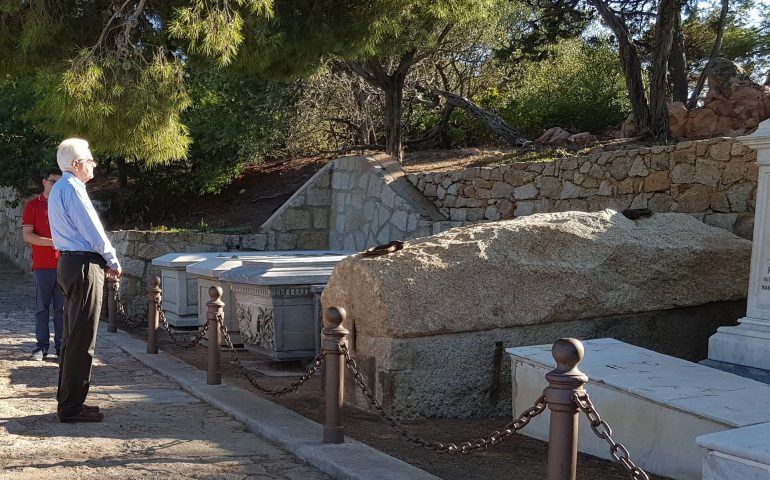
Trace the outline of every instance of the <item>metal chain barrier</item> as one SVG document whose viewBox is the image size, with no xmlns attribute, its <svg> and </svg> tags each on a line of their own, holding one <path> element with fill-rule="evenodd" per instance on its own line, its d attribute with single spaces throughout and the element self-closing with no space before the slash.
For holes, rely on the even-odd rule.
<svg viewBox="0 0 770 480">
<path fill-rule="evenodd" d="M 517 431 L 522 429 L 529 423 L 531 419 L 542 413 L 546 407 L 545 397 L 541 395 L 532 407 L 527 410 L 518 417 L 501 428 L 490 433 L 486 436 L 472 441 L 468 441 L 457 444 L 428 441 L 413 435 L 406 431 L 399 421 L 387 413 L 366 384 L 363 376 L 360 372 L 355 361 L 351 356 L 346 345 L 340 345 L 340 352 L 345 356 L 345 364 L 352 374 L 356 383 L 366 398 L 370 406 L 396 431 L 406 440 L 419 447 L 439 452 L 453 454 L 470 454 L 476 451 L 483 451 L 490 447 L 500 443 Z"/>
<path fill-rule="evenodd" d="M 604 440 L 610 445 L 610 454 L 613 459 L 621 464 L 629 473 L 631 478 L 634 479 L 650 480 L 648 474 L 635 464 L 630 458 L 630 453 L 626 447 L 612 438 L 612 430 L 608 423 L 602 419 L 589 398 L 587 392 L 573 394 L 572 399 L 580 411 L 586 414 L 589 420 L 592 429 L 599 438 Z"/>
<path fill-rule="evenodd" d="M 130 318 L 126 312 L 126 310 L 121 300 L 120 294 L 118 290 L 114 290 L 113 298 L 115 302 L 118 316 L 121 320 L 126 326 L 131 328 L 136 327 L 142 324 L 144 320 L 143 316 L 138 316 L 134 319 Z"/>
<path fill-rule="evenodd" d="M 165 330 L 174 344 L 183 349 L 190 349 L 199 344 L 206 335 L 209 328 L 208 322 L 204 323 L 203 327 L 190 341 L 186 342 L 177 339 L 172 331 L 163 311 L 162 304 L 162 300 L 156 298 L 155 305 L 159 315 L 159 318 Z"/>
<path fill-rule="evenodd" d="M 237 369 L 249 382 L 255 388 L 260 392 L 272 396 L 279 397 L 296 391 L 315 374 L 324 362 L 326 354 L 323 351 L 314 358 L 313 363 L 301 377 L 297 381 L 282 389 L 270 389 L 259 384 L 249 373 L 242 364 L 238 356 L 238 352 L 234 347 L 226 327 L 224 323 L 222 314 L 217 314 L 217 320 L 222 337 L 225 342 L 229 352 L 233 355 Z"/>
</svg>

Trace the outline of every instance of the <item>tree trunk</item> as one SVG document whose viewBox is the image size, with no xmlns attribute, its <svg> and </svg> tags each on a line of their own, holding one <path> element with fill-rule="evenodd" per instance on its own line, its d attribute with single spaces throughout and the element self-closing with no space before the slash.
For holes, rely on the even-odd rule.
<svg viewBox="0 0 770 480">
<path fill-rule="evenodd" d="M 669 69 L 671 75 L 672 91 L 672 97 L 674 101 L 679 101 L 686 105 L 688 101 L 688 84 L 684 38 L 682 30 L 682 23 L 681 4 L 674 19 L 674 28 L 672 48 Z"/>
<path fill-rule="evenodd" d="M 127 166 L 126 162 L 125 157 L 121 156 L 117 156 L 115 159 L 116 163 L 118 180 L 120 188 L 126 188 L 128 185 L 128 181 Z"/>
<path fill-rule="evenodd" d="M 385 152 L 400 161 L 402 160 L 401 122 L 401 115 L 404 83 L 411 67 L 415 62 L 415 51 L 411 50 L 403 54 L 396 69 L 389 75 L 379 58 L 371 58 L 361 62 L 347 62 L 346 66 L 355 74 L 371 85 L 383 91 L 385 98 Z"/>
<path fill-rule="evenodd" d="M 483 122 L 496 134 L 504 138 L 513 145 L 518 146 L 524 146 L 532 142 L 525 138 L 515 129 L 509 125 L 499 116 L 482 108 L 466 98 L 450 92 L 434 89 L 431 95 L 439 95 L 445 98 L 448 104 L 454 107 L 463 109 L 473 117 Z"/>
<path fill-rule="evenodd" d="M 667 83 L 668 62 L 671 50 L 675 25 L 676 13 L 681 7 L 680 0 L 660 0 L 655 30 L 655 37 L 654 56 L 651 63 L 650 88 L 650 98 L 651 132 L 655 139 L 663 141 L 670 137 L 669 118 L 667 106 Z"/>
<path fill-rule="evenodd" d="M 729 0 L 722 0 L 719 23 L 716 38 L 707 62 L 701 74 L 698 79 L 696 86 L 692 93 L 687 105 L 688 109 L 696 107 L 698 99 L 702 91 L 714 58 L 718 57 L 720 53 L 724 34 L 727 16 L 729 8 Z"/>
<path fill-rule="evenodd" d="M 400 162 L 402 161 L 401 118 L 403 91 L 405 75 L 399 75 L 397 71 L 387 79 L 383 88 L 385 99 L 385 153 L 395 158 Z"/>
<path fill-rule="evenodd" d="M 650 112 L 643 83 L 641 61 L 628 29 L 621 18 L 616 15 L 603 0 L 589 0 L 590 4 L 595 7 L 607 26 L 614 32 L 619 45 L 619 54 L 632 109 L 632 114 L 639 136 L 650 136 Z"/>
</svg>

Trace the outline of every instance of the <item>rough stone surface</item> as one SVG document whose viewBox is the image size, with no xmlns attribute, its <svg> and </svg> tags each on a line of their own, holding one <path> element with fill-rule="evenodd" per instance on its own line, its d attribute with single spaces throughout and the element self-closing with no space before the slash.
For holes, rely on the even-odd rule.
<svg viewBox="0 0 770 480">
<path fill-rule="evenodd" d="M 384 257 L 351 257 L 338 264 L 323 294 L 323 304 L 346 306 L 359 335 L 400 338 L 483 330 L 688 306 L 742 298 L 746 293 L 751 243 L 725 231 L 708 226 L 687 215 L 657 214 L 647 219 L 632 221 L 611 210 L 593 213 L 571 212 L 536 215 L 512 220 L 463 227 L 409 243 L 403 250 Z"/>
</svg>

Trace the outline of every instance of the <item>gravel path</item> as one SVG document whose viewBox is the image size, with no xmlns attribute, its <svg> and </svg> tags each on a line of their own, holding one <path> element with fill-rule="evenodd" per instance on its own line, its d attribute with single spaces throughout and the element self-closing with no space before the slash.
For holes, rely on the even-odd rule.
<svg viewBox="0 0 770 480">
<path fill-rule="evenodd" d="M 24 275 L 0 256 L 0 404 L 0 479 L 166 479 L 256 479 L 315 480 L 329 477 L 298 461 L 286 452 L 251 433 L 240 423 L 187 393 L 165 377 L 147 368 L 102 337 L 98 339 L 89 403 L 99 405 L 105 415 L 104 423 L 84 424 L 61 424 L 56 417 L 55 388 L 59 365 L 52 359 L 37 363 L 28 359 L 34 345 L 33 322 L 34 286 L 30 275 Z"/>
</svg>

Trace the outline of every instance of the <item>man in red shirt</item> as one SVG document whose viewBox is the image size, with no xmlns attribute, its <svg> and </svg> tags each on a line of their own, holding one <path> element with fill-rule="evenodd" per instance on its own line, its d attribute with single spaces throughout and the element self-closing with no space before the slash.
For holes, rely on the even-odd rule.
<svg viewBox="0 0 770 480">
<path fill-rule="evenodd" d="M 62 342 L 64 308 L 65 300 L 64 292 L 58 284 L 56 271 L 59 253 L 53 246 L 48 218 L 48 197 L 53 186 L 62 176 L 62 171 L 56 167 L 45 172 L 42 180 L 43 190 L 42 194 L 26 203 L 22 216 L 23 240 L 30 244 L 32 249 L 32 270 L 36 285 L 36 307 L 35 322 L 36 346 L 30 359 L 41 361 L 47 356 L 50 344 L 49 315 L 51 305 L 53 309 L 54 341 L 56 355 L 59 356 Z"/>
</svg>

